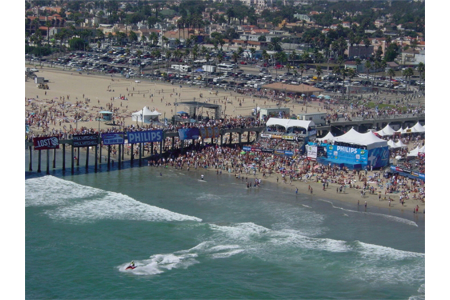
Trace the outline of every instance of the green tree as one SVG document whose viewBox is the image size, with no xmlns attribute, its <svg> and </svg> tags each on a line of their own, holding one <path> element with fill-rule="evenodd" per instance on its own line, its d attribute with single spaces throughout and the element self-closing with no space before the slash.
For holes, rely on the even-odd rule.
<svg viewBox="0 0 450 300">
<path fill-rule="evenodd" d="M 86 41 L 84 39 L 80 38 L 73 38 L 69 40 L 69 46 L 71 50 L 84 50 L 86 46 L 88 46 Z"/>
</svg>

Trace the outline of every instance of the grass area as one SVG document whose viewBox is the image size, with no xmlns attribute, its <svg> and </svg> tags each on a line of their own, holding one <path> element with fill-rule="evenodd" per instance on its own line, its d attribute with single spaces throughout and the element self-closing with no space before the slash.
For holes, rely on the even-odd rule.
<svg viewBox="0 0 450 300">
<path fill-rule="evenodd" d="M 375 108 L 377 105 L 379 109 L 389 109 L 396 108 L 400 110 L 401 111 L 405 111 L 408 109 L 404 106 L 400 106 L 391 104 L 378 104 L 374 102 L 370 101 L 372 102 L 366 103 L 365 102 L 365 106 L 369 108 Z M 358 103 L 359 104 L 363 104 L 360 100 Z"/>
</svg>

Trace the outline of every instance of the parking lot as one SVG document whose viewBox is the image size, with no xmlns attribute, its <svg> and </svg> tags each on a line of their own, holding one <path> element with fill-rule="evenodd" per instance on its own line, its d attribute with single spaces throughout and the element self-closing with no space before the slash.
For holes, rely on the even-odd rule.
<svg viewBox="0 0 450 300">
<path fill-rule="evenodd" d="M 339 77 L 324 69 L 321 77 L 317 77 L 313 68 L 308 68 L 302 73 L 295 68 L 288 71 L 285 67 L 279 65 L 275 66 L 269 66 L 262 61 L 247 59 L 243 59 L 234 64 L 226 54 L 224 58 L 227 63 L 234 66 L 231 70 L 225 71 L 216 69 L 215 72 L 197 71 L 204 65 L 216 66 L 214 61 L 199 63 L 193 60 L 176 58 L 165 59 L 164 54 L 157 58 L 154 52 L 138 48 L 133 50 L 109 47 L 105 49 L 96 49 L 89 52 L 77 51 L 67 53 L 58 57 L 48 57 L 40 60 L 26 55 L 26 62 L 36 66 L 41 64 L 72 71 L 89 74 L 99 74 L 129 78 L 151 79 L 186 85 L 210 86 L 227 89 L 242 88 L 260 88 L 266 84 L 277 82 L 292 85 L 306 84 L 322 89 L 330 95 L 343 95 L 358 87 L 375 88 L 375 91 L 397 91 L 403 93 L 418 90 L 425 85 L 416 79 L 407 81 L 402 77 L 390 78 L 383 76 L 360 74 L 352 79 Z M 193 71 L 188 72 L 172 69 L 172 64 L 183 64 L 191 67 Z M 211 57 L 215 58 L 215 53 L 211 53 Z"/>
</svg>

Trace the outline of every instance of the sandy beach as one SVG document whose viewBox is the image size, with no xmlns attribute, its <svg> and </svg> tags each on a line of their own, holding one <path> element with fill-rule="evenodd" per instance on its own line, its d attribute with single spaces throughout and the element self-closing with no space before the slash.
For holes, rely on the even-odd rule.
<svg viewBox="0 0 450 300">
<path fill-rule="evenodd" d="M 49 125 L 49 129 L 64 129 L 68 130 L 70 126 L 79 128 L 84 127 L 106 129 L 111 127 L 102 122 L 94 121 L 100 110 L 109 110 L 111 103 L 116 111 L 117 120 L 125 127 L 134 123 L 131 118 L 132 113 L 141 110 L 144 106 L 161 113 L 161 117 L 171 118 L 174 113 L 181 110 L 188 111 L 188 107 L 182 104 L 174 106 L 176 102 L 199 100 L 223 105 L 223 111 L 228 117 L 250 115 L 252 109 L 256 107 L 276 107 L 276 103 L 266 99 L 255 98 L 220 89 L 216 91 L 209 88 L 200 88 L 196 86 L 182 86 L 143 79 L 127 79 L 119 75 L 112 76 L 90 75 L 44 67 L 36 74 L 48 80 L 49 90 L 39 89 L 32 79 L 25 82 L 26 111 L 30 110 L 31 102 L 43 110 L 54 110 L 55 119 L 54 123 Z M 419 205 L 419 213 L 423 213 L 426 204 L 420 200 L 407 199 L 403 207 L 399 200 L 399 194 L 389 194 L 385 195 L 384 190 L 379 190 L 376 183 L 369 180 L 369 184 L 377 189 L 373 194 L 360 195 L 361 189 L 346 188 L 342 193 L 336 192 L 337 184 L 329 184 L 328 188 L 322 191 L 322 183 L 316 182 L 315 177 L 306 182 L 293 181 L 284 183 L 280 174 L 275 173 L 262 179 L 262 174 L 257 172 L 256 175 L 248 175 L 249 180 L 255 178 L 261 178 L 263 183 L 267 181 L 292 188 L 294 195 L 297 188 L 299 193 L 310 194 L 309 186 L 313 189 L 312 194 L 316 197 L 343 201 L 357 205 L 358 201 L 363 208 L 366 201 L 369 210 L 373 206 L 402 210 L 412 212 L 415 207 Z M 294 104 L 287 105 L 293 113 L 325 111 L 320 102 L 314 102 L 308 105 Z M 71 104 L 64 113 L 58 110 L 58 103 Z M 202 115 L 213 116 L 213 112 L 205 110 Z M 367 178 L 373 177 L 375 172 L 368 171 Z M 356 175 L 356 185 L 363 185 Z M 75 122 L 75 115 L 79 116 L 82 121 Z M 243 100 L 243 105 L 239 106 L 238 100 Z M 64 122 L 62 117 L 67 117 L 68 122 Z M 389 196 L 393 199 L 389 207 Z M 381 192 L 381 201 L 377 194 Z M 33 128 L 36 133 L 41 132 Z M 213 168 L 208 169 L 217 172 Z"/>
<path fill-rule="evenodd" d="M 25 97 L 38 105 L 48 107 L 50 101 L 63 102 L 72 104 L 67 117 L 76 125 L 73 117 L 75 113 L 82 114 L 82 121 L 77 126 L 83 126 L 89 128 L 98 128 L 99 122 L 94 121 L 100 110 L 108 110 L 108 105 L 112 104 L 117 110 L 116 116 L 118 120 L 123 120 L 125 126 L 132 124 L 131 114 L 147 106 L 151 111 L 155 110 L 161 113 L 161 118 L 170 118 L 178 111 L 189 111 L 187 106 L 181 104 L 173 106 L 177 102 L 198 100 L 223 105 L 222 110 L 227 116 L 250 115 L 252 109 L 256 107 L 276 107 L 276 103 L 267 99 L 247 96 L 230 91 L 225 91 L 221 89 L 201 88 L 194 86 L 171 84 L 158 81 L 151 81 L 147 79 L 127 79 L 120 75 L 109 76 L 80 74 L 75 71 L 64 71 L 59 69 L 42 67 L 36 75 L 48 80 L 49 90 L 39 89 L 32 79 L 25 82 Z M 291 109 L 291 113 L 312 112 L 325 111 L 319 102 L 305 105 L 297 104 L 286 105 Z M 48 128 L 60 129 L 59 122 L 62 118 L 56 117 L 57 122 Z M 199 110 L 205 116 L 214 116 L 213 111 Z M 107 129 L 107 125 L 100 123 L 100 129 Z M 79 107 L 75 107 L 77 101 L 83 102 Z M 243 100 L 243 105 L 239 106 L 238 100 Z M 128 100 L 120 100 L 121 96 Z"/>
</svg>

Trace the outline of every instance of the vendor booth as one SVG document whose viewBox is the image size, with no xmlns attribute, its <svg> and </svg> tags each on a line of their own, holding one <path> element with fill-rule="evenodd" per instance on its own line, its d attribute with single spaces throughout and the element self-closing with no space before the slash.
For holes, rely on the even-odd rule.
<svg viewBox="0 0 450 300">
<path fill-rule="evenodd" d="M 317 133 L 315 125 L 313 121 L 298 120 L 275 118 L 270 118 L 266 123 L 266 128 L 267 132 L 279 133 L 290 134 L 290 133 L 295 134 L 300 134 L 303 136 L 307 136 L 311 139 L 314 139 Z"/>
<path fill-rule="evenodd" d="M 389 161 L 389 151 L 388 144 L 385 140 L 378 138 L 373 132 L 359 133 L 353 128 L 343 135 L 334 137 L 334 142 L 326 146 L 327 155 L 326 162 L 334 164 L 343 164 L 351 168 L 362 168 L 369 167 L 378 168 L 385 167 Z"/>
<path fill-rule="evenodd" d="M 133 113 L 132 114 L 132 121 L 142 122 L 146 123 L 150 123 L 156 121 L 158 121 L 158 117 L 162 114 L 156 111 L 157 110 L 153 111 L 150 110 L 146 107 L 143 108 L 143 109 L 137 112 Z"/>
<path fill-rule="evenodd" d="M 109 111 L 100 111 L 99 113 L 100 117 L 100 121 L 111 121 L 112 119 L 112 117 L 113 113 Z"/>
</svg>

